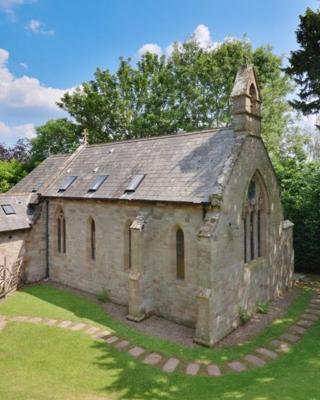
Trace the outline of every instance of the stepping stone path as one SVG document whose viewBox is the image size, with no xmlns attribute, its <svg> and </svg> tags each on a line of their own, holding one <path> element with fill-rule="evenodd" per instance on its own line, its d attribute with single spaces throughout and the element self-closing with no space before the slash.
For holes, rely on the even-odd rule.
<svg viewBox="0 0 320 400">
<path fill-rule="evenodd" d="M 0 332 L 4 329 L 8 322 L 22 322 L 45 325 L 73 331 L 81 331 L 86 334 L 97 340 L 103 340 L 107 345 L 111 345 L 120 351 L 123 351 L 147 365 L 161 368 L 164 373 L 172 373 L 177 370 L 191 376 L 204 375 L 211 377 L 218 377 L 229 372 L 235 372 L 240 373 L 249 369 L 261 367 L 278 358 L 282 353 L 290 351 L 310 327 L 320 320 L 320 294 L 317 294 L 310 302 L 308 306 L 301 315 L 299 320 L 289 327 L 286 332 L 282 333 L 279 337 L 271 341 L 263 347 L 260 347 L 253 350 L 254 354 L 245 355 L 241 360 L 236 360 L 230 361 L 221 366 L 213 364 L 206 365 L 200 362 L 193 361 L 188 363 L 183 369 L 181 366 L 182 362 L 180 359 L 173 357 L 167 359 L 155 352 L 148 353 L 146 349 L 139 346 L 134 346 L 128 339 L 118 337 L 108 330 L 104 330 L 95 326 L 90 326 L 85 323 L 66 320 L 60 321 L 53 319 L 39 317 L 17 316 L 12 317 L 0 315 Z"/>
<path fill-rule="evenodd" d="M 148 354 L 144 359 L 143 362 L 148 365 L 155 365 L 159 363 L 159 361 L 163 358 L 159 355 L 161 354 L 154 353 L 150 353 L 152 354 Z"/>
<path fill-rule="evenodd" d="M 188 364 L 187 365 L 186 370 L 186 374 L 194 376 L 197 375 L 200 369 L 200 364 L 198 363 L 192 362 Z"/>
<path fill-rule="evenodd" d="M 246 365 L 239 361 L 231 361 L 233 362 L 229 362 L 228 365 L 233 371 L 237 372 L 241 372 L 247 370 L 247 369 Z"/>
<path fill-rule="evenodd" d="M 221 375 L 221 371 L 219 367 L 217 365 L 210 364 L 207 368 L 207 372 L 209 376 L 219 376 Z"/>
<path fill-rule="evenodd" d="M 250 355 L 252 354 L 245 356 L 244 359 L 250 363 L 256 366 L 263 366 L 267 363 L 264 360 L 254 355 Z"/>
<path fill-rule="evenodd" d="M 175 358 L 169 358 L 165 363 L 162 369 L 164 372 L 171 373 L 176 369 L 180 362 L 181 361 Z"/>
</svg>

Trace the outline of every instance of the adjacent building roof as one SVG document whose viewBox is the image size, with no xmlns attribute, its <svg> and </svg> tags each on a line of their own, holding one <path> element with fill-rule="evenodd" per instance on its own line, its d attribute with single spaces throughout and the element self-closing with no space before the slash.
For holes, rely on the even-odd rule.
<svg viewBox="0 0 320 400">
<path fill-rule="evenodd" d="M 31 226 L 31 224 L 28 213 L 28 204 L 32 194 L 8 194 L 0 194 L 0 232 L 5 232 L 18 230 L 29 229 Z"/>
<path fill-rule="evenodd" d="M 36 190 L 46 197 L 117 199 L 152 201 L 164 201 L 197 203 L 208 202 L 212 194 L 221 194 L 232 166 L 236 159 L 244 137 L 234 133 L 231 128 L 226 128 L 192 133 L 166 136 L 96 145 L 83 146 L 68 158 L 59 156 L 50 157 L 13 188 L 12 192 L 22 191 L 30 193 L 39 181 L 43 184 Z M 97 180 L 97 175 L 106 177 L 97 190 L 90 190 Z M 72 183 L 64 190 L 67 181 Z"/>
</svg>

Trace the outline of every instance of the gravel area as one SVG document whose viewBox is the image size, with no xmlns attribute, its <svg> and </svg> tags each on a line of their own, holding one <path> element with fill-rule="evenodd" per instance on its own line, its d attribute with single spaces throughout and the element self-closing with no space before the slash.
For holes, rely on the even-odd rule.
<svg viewBox="0 0 320 400">
<path fill-rule="evenodd" d="M 109 302 L 101 305 L 111 317 L 136 330 L 148 335 L 174 342 L 191 347 L 200 347 L 192 341 L 195 331 L 193 328 L 180 325 L 176 323 L 154 315 L 139 323 L 132 322 L 126 319 L 127 311 L 127 307 Z M 249 322 L 244 325 L 239 327 L 215 345 L 215 348 L 220 348 L 246 342 L 257 335 L 268 325 L 274 320 L 281 317 L 286 314 L 288 308 L 296 297 L 301 289 L 295 287 L 271 303 L 267 314 L 255 314 Z M 82 291 L 52 282 L 43 282 L 58 288 L 64 289 L 84 296 L 95 302 L 98 302 L 95 296 Z"/>
</svg>

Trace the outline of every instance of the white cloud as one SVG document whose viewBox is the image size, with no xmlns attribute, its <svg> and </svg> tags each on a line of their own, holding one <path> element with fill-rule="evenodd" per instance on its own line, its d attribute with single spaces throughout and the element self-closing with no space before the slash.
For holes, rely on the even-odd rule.
<svg viewBox="0 0 320 400">
<path fill-rule="evenodd" d="M 4 122 L 0 121 L 0 142 L 3 141 L 11 140 L 16 139 L 23 137 L 24 138 L 31 139 L 36 136 L 36 132 L 34 124 L 30 123 L 24 124 L 23 125 L 11 126 L 6 125 Z"/>
<path fill-rule="evenodd" d="M 174 42 L 172 43 L 168 46 L 167 46 L 166 50 L 166 54 L 169 58 L 170 57 L 175 49 L 179 50 L 177 51 L 182 51 L 183 49 L 182 43 L 180 42 Z"/>
<path fill-rule="evenodd" d="M 150 43 L 146 44 L 145 44 L 139 49 L 139 53 L 140 57 L 141 57 L 147 53 L 149 52 L 150 53 L 155 54 L 159 56 L 161 56 L 162 52 L 162 50 L 160 46 L 156 44 Z"/>
<path fill-rule="evenodd" d="M 36 0 L 0 0 L 0 11 L 2 10 L 9 18 L 13 20 L 15 19 L 15 15 L 14 8 L 15 8 L 24 4 L 32 3 L 38 1 Z"/>
<path fill-rule="evenodd" d="M 32 19 L 27 23 L 27 24 L 25 28 L 34 34 L 39 35 L 44 35 L 53 36 L 54 34 L 55 33 L 53 29 L 48 30 L 44 28 L 44 24 L 38 20 Z"/>
<path fill-rule="evenodd" d="M 9 54 L 5 49 L 0 49 L 0 107 L 4 107 L 7 109 L 28 109 L 32 110 L 36 109 L 49 110 L 53 110 L 57 111 L 58 108 L 56 104 L 67 90 L 44 86 L 38 79 L 31 77 L 25 75 L 21 77 L 16 77 L 7 69 L 7 62 L 9 58 Z M 71 92 L 73 89 L 69 89 Z"/>
<path fill-rule="evenodd" d="M 22 62 L 20 62 L 19 65 L 20 67 L 26 70 L 27 68 L 28 70 L 28 65 L 26 63 Z"/>
</svg>

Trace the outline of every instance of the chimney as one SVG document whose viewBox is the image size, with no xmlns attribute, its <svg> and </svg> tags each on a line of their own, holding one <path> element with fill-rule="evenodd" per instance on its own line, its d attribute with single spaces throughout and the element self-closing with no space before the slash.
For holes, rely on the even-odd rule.
<svg viewBox="0 0 320 400">
<path fill-rule="evenodd" d="M 250 134 L 260 137 L 261 135 L 261 98 L 255 71 L 253 65 L 245 65 L 238 71 L 230 98 L 232 107 L 232 124 L 235 132 Z"/>
</svg>

